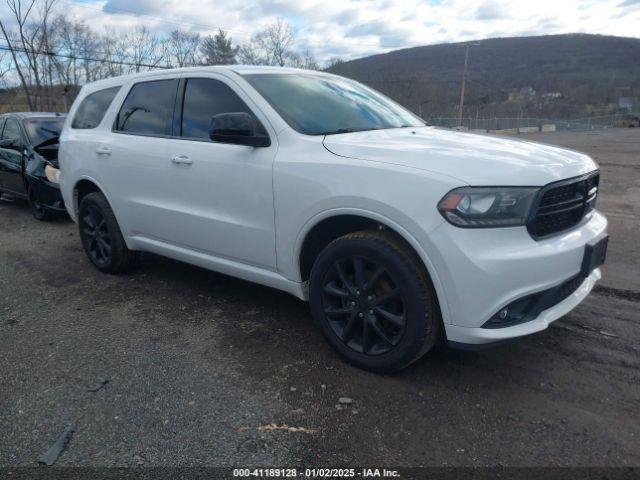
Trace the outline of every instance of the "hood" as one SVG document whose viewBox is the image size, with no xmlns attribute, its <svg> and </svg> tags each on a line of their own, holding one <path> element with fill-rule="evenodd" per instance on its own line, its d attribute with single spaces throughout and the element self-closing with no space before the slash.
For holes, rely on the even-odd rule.
<svg viewBox="0 0 640 480">
<path fill-rule="evenodd" d="M 388 163 L 430 171 L 456 178 L 472 186 L 542 186 L 555 181 L 581 175 L 597 169 L 596 163 L 585 154 L 552 146 L 516 139 L 495 137 L 430 127 L 417 127 L 366 131 L 326 136 L 323 143 L 330 152 L 343 157 Z"/>
</svg>

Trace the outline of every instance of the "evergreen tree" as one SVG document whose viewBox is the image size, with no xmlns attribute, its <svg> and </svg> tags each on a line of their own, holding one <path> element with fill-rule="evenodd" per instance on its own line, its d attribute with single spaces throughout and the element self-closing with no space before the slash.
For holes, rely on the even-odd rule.
<svg viewBox="0 0 640 480">
<path fill-rule="evenodd" d="M 221 29 L 219 29 L 218 33 L 213 36 L 208 36 L 204 38 L 201 48 L 204 59 L 204 63 L 207 65 L 228 65 L 237 63 L 236 58 L 239 48 L 238 46 L 233 46 L 231 37 L 227 37 L 227 33 Z"/>
</svg>

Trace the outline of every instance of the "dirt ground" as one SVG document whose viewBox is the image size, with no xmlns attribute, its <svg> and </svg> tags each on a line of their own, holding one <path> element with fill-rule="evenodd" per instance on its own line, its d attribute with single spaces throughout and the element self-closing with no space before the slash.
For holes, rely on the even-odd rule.
<svg viewBox="0 0 640 480">
<path fill-rule="evenodd" d="M 554 133 L 520 136 L 526 139 L 567 146 L 592 154 L 602 167 L 600 207 L 610 218 L 611 243 L 603 281 L 582 305 L 541 334 L 476 354 L 444 350 L 433 352 L 400 374 L 389 376 L 370 374 L 346 365 L 332 351 L 313 324 L 306 304 L 283 293 L 148 254 L 137 271 L 123 276 L 106 276 L 93 269 L 82 252 L 75 224 L 66 218 L 49 224 L 33 221 L 24 202 L 0 202 L 0 466 L 33 465 L 68 425 L 76 431 L 57 465 L 120 466 L 138 465 L 291 466 L 507 466 L 640 466 L 640 128 L 590 133 Z M 305 428 L 299 431 L 263 428 L 271 425 Z"/>
</svg>

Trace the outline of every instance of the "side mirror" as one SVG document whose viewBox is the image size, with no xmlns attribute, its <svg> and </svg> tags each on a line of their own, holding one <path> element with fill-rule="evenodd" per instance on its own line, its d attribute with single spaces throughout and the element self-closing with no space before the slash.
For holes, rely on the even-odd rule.
<svg viewBox="0 0 640 480">
<path fill-rule="evenodd" d="M 246 112 L 232 112 L 219 114 L 212 117 L 211 122 L 209 135 L 211 140 L 216 142 L 243 145 L 255 147 L 267 147 L 271 145 L 270 138 L 266 135 L 262 135 L 256 134 L 256 126 L 254 118 Z"/>
<path fill-rule="evenodd" d="M 21 149 L 20 140 L 15 138 L 7 138 L 9 139 L 4 139 L 0 140 L 0 148 L 1 148 L 20 151 Z"/>
</svg>

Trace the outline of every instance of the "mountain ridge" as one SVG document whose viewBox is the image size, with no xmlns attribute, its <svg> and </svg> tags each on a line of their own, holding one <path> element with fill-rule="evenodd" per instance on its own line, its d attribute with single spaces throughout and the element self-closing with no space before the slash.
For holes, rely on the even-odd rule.
<svg viewBox="0 0 640 480">
<path fill-rule="evenodd" d="M 470 44 L 468 79 L 464 115 L 533 115 L 566 117 L 612 113 L 618 109 L 616 105 L 621 97 L 631 98 L 636 108 L 640 91 L 640 38 L 573 33 L 569 34 L 519 37 L 499 37 L 467 42 L 448 43 L 406 48 L 340 63 L 329 68 L 330 72 L 359 80 L 388 95 L 417 113 L 421 108 L 433 115 L 457 115 L 466 44 Z"/>
</svg>

